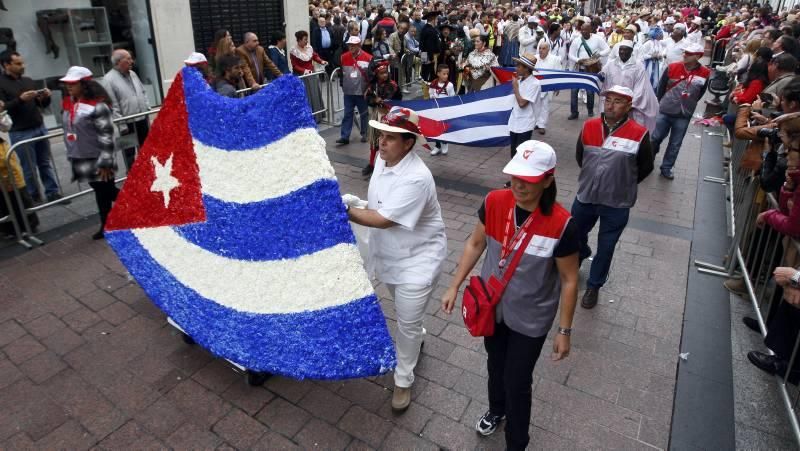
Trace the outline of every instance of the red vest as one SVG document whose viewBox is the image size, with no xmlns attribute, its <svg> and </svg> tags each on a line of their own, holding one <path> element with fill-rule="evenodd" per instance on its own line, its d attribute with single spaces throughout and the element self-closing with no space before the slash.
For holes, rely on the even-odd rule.
<svg viewBox="0 0 800 451">
<path fill-rule="evenodd" d="M 578 200 L 583 203 L 604 205 L 615 208 L 631 208 L 635 202 L 637 196 L 638 174 L 637 156 L 640 144 L 648 131 L 645 127 L 630 118 L 608 136 L 605 135 L 602 118 L 594 118 L 585 122 L 581 137 L 583 148 L 583 156 L 577 196 Z"/>
<path fill-rule="evenodd" d="M 537 337 L 547 334 L 557 313 L 560 297 L 560 278 L 553 255 L 571 215 L 560 205 L 556 203 L 548 217 L 538 211 L 531 214 L 538 215 L 532 224 L 533 236 L 496 309 L 497 321 L 503 320 L 508 327 L 517 332 L 532 337 Z M 482 276 L 486 281 L 492 273 L 497 273 L 506 224 L 510 211 L 514 211 L 516 203 L 510 189 L 491 191 L 485 199 L 485 229 L 487 237 L 487 251 L 481 271 Z M 513 236 L 516 228 L 512 226 L 508 232 Z"/>
</svg>

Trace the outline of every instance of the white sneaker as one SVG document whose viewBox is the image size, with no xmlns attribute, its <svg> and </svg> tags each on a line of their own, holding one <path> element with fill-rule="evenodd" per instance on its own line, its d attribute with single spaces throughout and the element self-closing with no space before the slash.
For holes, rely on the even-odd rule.
<svg viewBox="0 0 800 451">
<path fill-rule="evenodd" d="M 432 157 L 440 154 L 441 152 L 442 154 L 442 149 L 438 147 L 433 147 L 433 148 L 430 153 Z"/>
<path fill-rule="evenodd" d="M 443 155 L 447 155 L 448 153 L 448 145 L 447 143 L 443 143 L 441 149 L 441 154 Z"/>
</svg>

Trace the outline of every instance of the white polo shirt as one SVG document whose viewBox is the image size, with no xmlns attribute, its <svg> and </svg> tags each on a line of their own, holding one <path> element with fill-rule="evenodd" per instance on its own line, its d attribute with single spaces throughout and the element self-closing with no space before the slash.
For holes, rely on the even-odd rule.
<svg viewBox="0 0 800 451">
<path fill-rule="evenodd" d="M 513 102 L 510 117 L 509 115 L 508 126 L 510 132 L 519 133 L 525 133 L 534 129 L 536 115 L 538 108 L 536 102 L 540 96 L 541 89 L 539 80 L 535 76 L 531 75 L 519 83 L 519 91 L 522 98 L 529 102 L 525 107 L 520 107 L 512 91 L 511 101 Z"/>
<path fill-rule="evenodd" d="M 413 150 L 394 167 L 386 167 L 385 162 L 378 155 L 368 189 L 368 208 L 375 210 L 384 217 L 398 224 L 386 229 L 370 228 L 369 248 L 371 272 L 381 281 L 388 284 L 407 284 L 430 285 L 439 273 L 447 252 L 447 243 L 444 224 L 432 174 L 418 155 Z"/>
</svg>

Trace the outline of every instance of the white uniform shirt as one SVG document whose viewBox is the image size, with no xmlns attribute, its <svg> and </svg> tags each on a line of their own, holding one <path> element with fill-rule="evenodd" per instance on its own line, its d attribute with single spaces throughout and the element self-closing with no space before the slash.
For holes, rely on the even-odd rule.
<svg viewBox="0 0 800 451">
<path fill-rule="evenodd" d="M 382 216 L 398 224 L 386 229 L 370 228 L 369 248 L 371 270 L 381 282 L 389 284 L 407 284 L 430 285 L 438 275 L 447 253 L 447 243 L 444 224 L 432 174 L 418 155 L 413 150 L 394 167 L 386 167 L 385 162 L 378 155 L 368 189 L 368 208 L 376 210 Z"/>
<path fill-rule="evenodd" d="M 533 130 L 535 123 L 536 114 L 538 107 L 535 102 L 540 98 L 541 88 L 539 80 L 535 77 L 531 75 L 519 83 L 519 91 L 522 98 L 529 102 L 525 107 L 520 107 L 515 96 L 511 96 L 513 104 L 508 123 L 509 131 L 516 133 L 523 133 Z"/>
<path fill-rule="evenodd" d="M 571 43 L 568 56 L 571 63 L 577 65 L 577 61 L 581 59 L 589 58 L 593 55 L 587 53 L 585 47 L 582 43 L 582 36 L 579 32 Z M 597 54 L 601 57 L 607 57 L 611 51 L 605 39 L 595 34 L 590 36 L 590 38 L 586 40 L 586 43 L 590 49 L 592 54 Z"/>
<path fill-rule="evenodd" d="M 666 56 L 665 60 L 666 66 L 675 62 L 683 61 L 684 51 L 685 46 L 687 42 L 685 38 L 681 39 L 680 41 L 676 42 L 669 36 L 665 41 L 665 52 Z"/>
</svg>

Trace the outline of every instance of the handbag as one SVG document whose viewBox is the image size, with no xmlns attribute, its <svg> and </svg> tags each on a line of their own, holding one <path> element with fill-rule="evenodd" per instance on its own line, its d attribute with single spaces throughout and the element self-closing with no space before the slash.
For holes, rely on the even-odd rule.
<svg viewBox="0 0 800 451">
<path fill-rule="evenodd" d="M 504 292 L 520 261 L 524 252 L 533 236 L 530 230 L 534 213 L 531 215 L 512 241 L 511 250 L 515 248 L 516 242 L 520 242 L 520 246 L 503 274 L 502 278 L 497 278 L 493 273 L 486 282 L 479 276 L 471 276 L 462 298 L 462 316 L 466 327 L 472 336 L 493 336 L 495 325 L 495 307 L 500 301 Z M 511 209 L 510 217 L 514 214 L 514 208 Z M 501 257 L 501 265 L 505 259 Z"/>
</svg>

